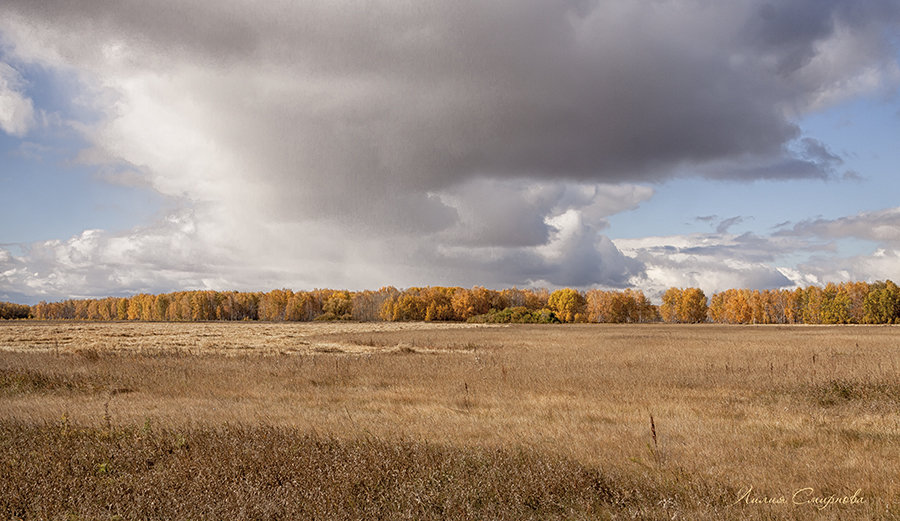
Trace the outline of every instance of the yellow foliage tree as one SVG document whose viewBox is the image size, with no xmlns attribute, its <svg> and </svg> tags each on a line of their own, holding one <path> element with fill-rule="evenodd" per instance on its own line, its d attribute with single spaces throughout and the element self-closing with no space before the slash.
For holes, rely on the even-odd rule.
<svg viewBox="0 0 900 521">
<path fill-rule="evenodd" d="M 556 315 L 559 320 L 563 322 L 570 322 L 585 321 L 587 304 L 585 297 L 579 291 L 569 288 L 565 288 L 553 292 L 548 299 L 548 306 Z"/>
</svg>

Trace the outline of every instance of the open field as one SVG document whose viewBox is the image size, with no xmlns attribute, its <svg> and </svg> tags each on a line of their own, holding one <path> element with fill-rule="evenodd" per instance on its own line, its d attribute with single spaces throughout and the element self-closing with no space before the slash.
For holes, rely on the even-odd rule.
<svg viewBox="0 0 900 521">
<path fill-rule="evenodd" d="M 0 518 L 55 519 L 303 519 L 307 518 L 468 519 L 900 519 L 900 329 L 893 327 L 632 325 L 470 326 L 462 324 L 332 323 L 62 323 L 0 322 L 0 504 Z M 848 504 L 821 504 L 832 495 Z"/>
</svg>

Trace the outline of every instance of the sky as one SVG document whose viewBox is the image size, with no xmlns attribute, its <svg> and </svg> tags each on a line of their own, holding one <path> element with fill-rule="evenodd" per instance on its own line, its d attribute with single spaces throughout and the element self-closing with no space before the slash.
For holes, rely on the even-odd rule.
<svg viewBox="0 0 900 521">
<path fill-rule="evenodd" d="M 289 1 L 59 1 L 5 0 L 0 6 L 0 299 L 22 303 L 192 289 L 241 290 L 455 286 L 639 289 L 656 298 L 667 287 L 699 287 L 709 294 L 728 288 L 774 289 L 842 281 L 900 279 L 900 5 L 894 0 L 740 0 L 725 2 L 703 0 Z"/>
</svg>

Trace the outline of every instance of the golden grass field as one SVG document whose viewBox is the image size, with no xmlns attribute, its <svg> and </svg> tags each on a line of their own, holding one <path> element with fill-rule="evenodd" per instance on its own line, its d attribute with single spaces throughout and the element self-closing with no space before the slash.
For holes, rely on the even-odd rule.
<svg viewBox="0 0 900 521">
<path fill-rule="evenodd" d="M 429 323 L 0 323 L 0 518 L 38 519 L 900 519 L 900 328 L 885 326 L 554 325 L 481 326 Z"/>
</svg>

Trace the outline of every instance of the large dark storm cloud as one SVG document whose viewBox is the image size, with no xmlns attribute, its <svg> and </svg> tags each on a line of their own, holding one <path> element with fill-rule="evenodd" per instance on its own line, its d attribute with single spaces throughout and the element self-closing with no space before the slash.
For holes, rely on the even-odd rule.
<svg viewBox="0 0 900 521">
<path fill-rule="evenodd" d="M 270 159 L 272 175 L 312 177 L 311 170 L 366 184 L 394 183 L 421 189 L 440 189 L 477 175 L 612 181 L 661 178 L 677 172 L 673 167 L 746 156 L 776 160 L 786 154 L 786 145 L 800 134 L 791 117 L 833 91 L 849 88 L 855 75 L 892 59 L 887 31 L 899 12 L 896 2 L 797 1 L 766 3 L 762 2 L 638 1 L 606 2 L 533 0 L 509 2 L 372 2 L 362 5 L 339 2 L 267 3 L 265 7 L 236 2 L 7 2 L 4 11 L 22 15 L 26 22 L 72 30 L 74 46 L 55 49 L 75 61 L 107 62 L 103 44 L 120 44 L 135 66 L 165 74 L 187 64 L 214 70 L 226 80 L 239 71 L 249 73 L 239 84 L 197 85 L 197 103 L 231 103 L 228 114 L 218 115 L 237 134 L 218 136 Z M 782 177 L 816 175 L 814 160 L 809 171 L 785 167 Z"/>
<path fill-rule="evenodd" d="M 615 1 L 565 0 L 373 2 L 94 1 L 86 2 L 6 0 L 0 7 L 0 31 L 8 57 L 77 73 L 105 117 L 83 129 L 95 147 L 82 155 L 94 163 L 130 164 L 156 191 L 189 201 L 208 230 L 202 237 L 217 245 L 267 251 L 268 257 L 298 254 L 281 243 L 276 249 L 260 237 L 289 230 L 327 249 L 323 234 L 340 230 L 344 241 L 394 241 L 382 261 L 389 266 L 426 238 L 447 251 L 494 246 L 518 254 L 521 279 L 573 285 L 624 284 L 641 269 L 620 261 L 621 253 L 601 234 L 606 216 L 639 203 L 648 193 L 602 209 L 593 201 L 567 202 L 564 195 L 545 195 L 556 184 L 581 192 L 618 183 L 653 182 L 684 175 L 743 180 L 833 177 L 840 159 L 797 127 L 799 115 L 860 93 L 891 87 L 898 78 L 893 35 L 900 9 L 895 1 Z M 462 270 L 476 260 L 450 255 L 443 259 Z M 492 186 L 493 199 L 470 187 Z M 579 219 L 552 224 L 568 211 Z M 516 183 L 532 183 L 543 199 Z"/>
</svg>

